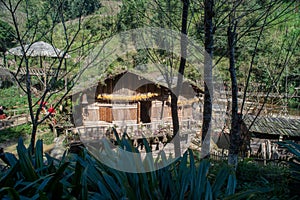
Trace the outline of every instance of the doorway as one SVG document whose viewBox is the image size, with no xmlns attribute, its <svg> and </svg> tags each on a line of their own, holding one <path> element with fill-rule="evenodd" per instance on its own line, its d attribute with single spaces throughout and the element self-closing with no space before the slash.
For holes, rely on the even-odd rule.
<svg viewBox="0 0 300 200">
<path fill-rule="evenodd" d="M 151 105 L 152 105 L 151 101 L 143 101 L 141 102 L 140 103 L 140 118 L 142 123 L 150 123 L 151 121 Z"/>
</svg>

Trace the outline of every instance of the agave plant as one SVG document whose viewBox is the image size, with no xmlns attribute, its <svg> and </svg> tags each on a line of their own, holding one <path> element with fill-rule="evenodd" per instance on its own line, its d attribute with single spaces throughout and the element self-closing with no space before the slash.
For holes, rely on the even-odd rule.
<svg viewBox="0 0 300 200">
<path fill-rule="evenodd" d="M 28 149 L 26 149 L 21 138 L 18 143 L 17 149 L 18 155 L 18 159 L 13 155 L 5 152 L 5 157 L 10 167 L 9 169 L 1 174 L 0 185 L 1 189 L 0 194 L 1 199 L 46 199 L 51 198 L 57 196 L 64 196 L 64 188 L 61 182 L 64 178 L 64 173 L 69 164 L 68 162 L 62 162 L 57 160 L 47 155 L 44 161 L 43 144 L 41 140 L 37 141 L 35 150 L 35 154 L 31 157 Z"/>
<path fill-rule="evenodd" d="M 10 166 L 8 170 L 0 174 L 0 198 L 3 199 L 218 199 L 234 194 L 236 183 L 235 174 L 230 168 L 225 167 L 220 170 L 215 177 L 214 181 L 209 179 L 210 167 L 210 161 L 204 160 L 199 163 L 195 163 L 193 151 L 189 150 L 180 158 L 175 162 L 161 169 L 144 173 L 130 173 L 117 170 L 109 167 L 97 160 L 94 156 L 84 149 L 83 149 L 79 155 L 70 153 L 63 156 L 62 160 L 57 160 L 46 154 L 44 157 L 42 141 L 38 139 L 34 156 L 30 157 L 29 151 L 25 147 L 21 138 L 17 147 L 18 159 L 10 153 L 5 155 Z M 126 138 L 118 139 L 119 145 L 124 147 L 130 145 Z M 146 149 L 150 150 L 149 146 L 145 141 Z M 135 148 L 127 148 L 131 150 Z"/>
</svg>

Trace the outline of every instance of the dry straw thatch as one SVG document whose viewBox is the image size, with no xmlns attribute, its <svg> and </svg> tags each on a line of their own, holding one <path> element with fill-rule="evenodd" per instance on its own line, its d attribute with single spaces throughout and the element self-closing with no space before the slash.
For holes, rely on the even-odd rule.
<svg viewBox="0 0 300 200">
<path fill-rule="evenodd" d="M 23 51 L 22 46 L 19 46 L 11 49 L 6 52 L 6 54 L 9 54 L 17 56 L 24 56 L 26 52 L 26 56 L 31 57 L 45 57 L 62 58 L 62 57 L 66 58 L 70 58 L 70 55 L 64 53 L 64 51 L 62 51 L 56 48 L 52 45 L 42 41 L 40 41 L 29 45 L 25 45 L 24 48 L 25 52 Z"/>
</svg>

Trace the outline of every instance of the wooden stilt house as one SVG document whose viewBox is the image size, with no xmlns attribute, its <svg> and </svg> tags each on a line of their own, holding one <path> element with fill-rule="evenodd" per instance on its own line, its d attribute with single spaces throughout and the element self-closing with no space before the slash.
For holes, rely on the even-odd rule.
<svg viewBox="0 0 300 200">
<path fill-rule="evenodd" d="M 171 109 L 171 92 L 175 92 L 175 87 L 160 79 L 161 77 L 150 74 L 141 74 L 131 71 L 124 71 L 112 76 L 110 76 L 101 82 L 99 82 L 89 89 L 82 91 L 77 95 L 80 97 L 82 114 L 82 125 L 87 126 L 100 125 L 107 126 L 112 125 L 120 127 L 121 126 L 130 126 L 134 129 L 141 124 L 147 125 L 152 128 L 156 128 L 162 124 L 171 124 L 172 120 Z M 203 92 L 194 84 L 185 80 L 182 85 L 180 95 L 178 99 L 178 111 L 179 121 L 189 125 L 195 120 L 195 107 L 196 109 L 199 102 L 198 96 Z M 172 81 L 177 84 L 177 79 Z"/>
</svg>

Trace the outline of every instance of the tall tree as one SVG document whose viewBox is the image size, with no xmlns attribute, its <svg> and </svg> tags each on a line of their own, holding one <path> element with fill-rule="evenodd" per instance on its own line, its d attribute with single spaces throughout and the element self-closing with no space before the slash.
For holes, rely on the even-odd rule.
<svg viewBox="0 0 300 200">
<path fill-rule="evenodd" d="M 204 84 L 205 88 L 204 95 L 204 108 L 203 113 L 202 134 L 202 138 L 201 157 L 209 157 L 210 151 L 210 140 L 211 128 L 212 110 L 213 90 L 212 83 L 213 85 L 212 76 L 212 69 L 213 65 L 212 61 L 213 57 L 213 51 L 214 39 L 213 41 L 214 29 L 213 21 L 214 13 L 214 0 L 204 0 L 204 26 L 205 38 L 204 45 L 205 49 L 204 64 Z"/>
<path fill-rule="evenodd" d="M 259 56 L 258 51 L 262 36 L 264 31 L 266 27 L 270 26 L 270 22 L 272 22 L 271 13 L 275 13 L 279 11 L 279 5 L 281 5 L 281 2 L 271 2 L 268 4 L 266 3 L 255 9 L 259 13 L 258 17 L 254 16 L 250 13 L 248 13 L 247 9 L 238 15 L 237 14 L 238 7 L 240 11 L 244 9 L 243 5 L 241 0 L 231 1 L 232 6 L 228 15 L 229 17 L 229 21 L 227 31 L 228 53 L 229 63 L 229 68 L 231 83 L 231 109 L 232 107 L 231 116 L 230 141 L 228 163 L 236 167 L 237 167 L 238 155 L 240 147 L 242 143 L 241 134 L 241 125 L 243 116 L 242 115 L 244 111 L 244 104 L 246 100 L 247 94 L 247 89 L 250 85 L 250 79 L 255 61 L 255 59 Z M 241 108 L 240 113 L 238 113 L 239 106 L 238 101 L 238 84 L 237 73 L 238 69 L 236 65 L 236 50 L 236 46 L 239 40 L 247 34 L 251 29 L 257 29 L 255 32 L 259 33 L 256 35 L 257 39 L 253 40 L 254 44 L 251 61 L 244 92 L 243 101 Z M 247 27 L 245 31 L 240 33 L 239 38 L 237 35 L 237 28 L 244 26 L 238 23 L 241 23 L 242 19 L 247 23 L 251 22 Z M 260 113 L 258 111 L 256 118 Z M 278 15 L 275 19 L 279 19 Z M 267 95 L 270 91 L 266 91 Z M 281 73 L 278 74 L 280 77 Z M 275 73 L 273 76 L 275 77 Z M 281 71 L 282 69 L 278 70 Z"/>
<path fill-rule="evenodd" d="M 230 165 L 237 166 L 239 149 L 241 140 L 240 133 L 242 116 L 238 114 L 238 89 L 236 73 L 235 60 L 235 55 L 236 33 L 237 23 L 235 20 L 234 11 L 232 15 L 229 19 L 230 20 L 229 26 L 227 32 L 228 41 L 229 61 L 229 68 L 231 83 L 231 88 L 232 102 L 231 109 L 232 107 L 231 116 L 230 142 L 229 151 L 228 162 Z"/>
<path fill-rule="evenodd" d="M 179 134 L 179 130 L 178 109 L 178 98 L 180 94 L 182 85 L 184 72 L 186 63 L 187 51 L 187 30 L 188 18 L 189 0 L 183 0 L 182 15 L 182 17 L 181 22 L 182 20 L 181 29 L 181 42 L 180 40 L 181 53 L 180 62 L 178 72 L 178 76 L 176 90 L 176 94 L 172 93 L 171 94 L 171 111 L 172 115 L 173 131 L 173 136 L 175 139 L 174 143 L 175 149 L 175 156 L 178 157 L 181 155 L 180 139 Z"/>
</svg>

